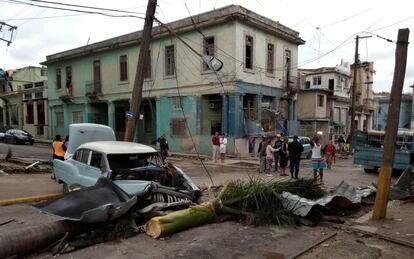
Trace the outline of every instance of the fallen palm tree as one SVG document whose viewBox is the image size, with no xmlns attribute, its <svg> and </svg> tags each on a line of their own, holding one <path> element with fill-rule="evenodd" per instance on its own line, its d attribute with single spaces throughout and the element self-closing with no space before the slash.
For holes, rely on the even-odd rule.
<svg viewBox="0 0 414 259">
<path fill-rule="evenodd" d="M 184 210 L 173 212 L 167 215 L 153 218 L 147 223 L 145 227 L 146 233 L 154 238 L 162 237 L 184 229 L 209 223 L 216 219 L 217 215 L 225 215 L 233 219 L 242 220 L 249 223 L 260 224 L 268 223 L 285 224 L 295 224 L 297 217 L 292 210 L 284 206 L 282 193 L 286 191 L 310 199 L 316 199 L 322 197 L 325 193 L 320 184 L 313 180 L 301 179 L 293 181 L 267 180 L 251 177 L 248 182 L 239 181 L 234 181 L 223 187 L 219 193 L 210 193 L 210 201 Z"/>
</svg>

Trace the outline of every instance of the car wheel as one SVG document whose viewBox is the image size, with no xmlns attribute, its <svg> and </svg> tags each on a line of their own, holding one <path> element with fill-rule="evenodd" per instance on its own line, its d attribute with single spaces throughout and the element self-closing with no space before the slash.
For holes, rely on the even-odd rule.
<svg viewBox="0 0 414 259">
<path fill-rule="evenodd" d="M 29 143 L 31 145 L 35 144 L 34 143 L 34 140 L 30 140 Z"/>
<path fill-rule="evenodd" d="M 6 138 L 3 139 L 5 140 L 3 140 L 5 144 L 8 144 L 8 142 Z"/>
<path fill-rule="evenodd" d="M 69 193 L 69 189 L 67 184 L 65 183 L 64 182 L 62 186 L 62 190 L 63 194 L 65 194 Z"/>
</svg>

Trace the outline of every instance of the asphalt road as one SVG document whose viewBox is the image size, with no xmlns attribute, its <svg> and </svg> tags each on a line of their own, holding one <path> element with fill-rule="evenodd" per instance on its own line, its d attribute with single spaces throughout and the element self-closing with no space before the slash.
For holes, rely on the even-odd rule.
<svg viewBox="0 0 414 259">
<path fill-rule="evenodd" d="M 12 156 L 15 157 L 26 159 L 41 160 L 50 160 L 52 159 L 52 155 L 53 153 L 51 144 L 37 143 L 36 142 L 33 146 L 27 145 L 29 144 L 24 145 L 20 144 L 19 145 L 11 144 L 0 143 L 0 159 L 4 158 L 8 151 L 8 148 L 11 148 L 12 152 Z"/>
</svg>

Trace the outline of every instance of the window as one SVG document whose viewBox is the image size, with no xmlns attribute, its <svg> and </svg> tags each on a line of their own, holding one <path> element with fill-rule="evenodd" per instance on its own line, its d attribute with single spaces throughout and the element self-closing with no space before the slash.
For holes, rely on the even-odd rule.
<svg viewBox="0 0 414 259">
<path fill-rule="evenodd" d="M 88 164 L 89 158 L 90 152 L 91 154 L 90 150 L 88 150 L 84 149 L 82 152 L 82 154 L 79 161 L 85 164 Z"/>
<path fill-rule="evenodd" d="M 22 85 L 24 86 L 24 89 L 28 89 L 33 88 L 33 84 L 31 83 L 26 84 Z"/>
<path fill-rule="evenodd" d="M 285 63 L 286 75 L 285 73 L 286 77 L 286 82 L 287 86 L 289 85 L 291 78 L 290 79 L 291 71 L 291 51 L 289 50 L 285 50 Z"/>
<path fill-rule="evenodd" d="M 151 50 L 148 50 L 147 54 L 145 58 L 146 62 L 145 61 L 144 74 L 144 78 L 146 79 L 150 79 L 151 77 L 151 71 L 152 69 L 151 64 L 152 66 L 151 61 Z"/>
<path fill-rule="evenodd" d="M 173 110 L 178 110 L 182 108 L 180 107 L 184 104 L 183 100 L 183 97 L 175 96 L 173 97 L 171 97 L 171 101 Z"/>
<path fill-rule="evenodd" d="M 35 92 L 35 99 L 42 99 L 43 97 L 43 92 L 41 91 L 37 91 L 39 92 Z"/>
<path fill-rule="evenodd" d="M 69 86 L 72 82 L 72 70 L 71 66 L 67 66 L 65 69 L 66 75 L 66 86 L 69 87 Z"/>
<path fill-rule="evenodd" d="M 92 151 L 92 153 L 90 161 L 90 166 L 97 168 L 103 171 L 105 170 L 105 165 L 102 154 L 94 151 Z"/>
<path fill-rule="evenodd" d="M 63 127 L 64 123 L 64 119 L 63 112 L 57 112 L 55 113 L 56 119 L 56 123 L 57 127 Z"/>
<path fill-rule="evenodd" d="M 340 108 L 338 107 L 334 107 L 333 117 L 333 121 L 336 122 L 342 121 L 340 119 Z"/>
<path fill-rule="evenodd" d="M 61 70 L 62 69 L 58 68 L 56 70 L 56 89 L 61 89 L 62 85 L 61 84 Z"/>
<path fill-rule="evenodd" d="M 185 118 L 173 118 L 171 122 L 171 129 L 172 135 L 185 135 L 186 127 L 185 122 Z"/>
<path fill-rule="evenodd" d="M 145 105 L 143 106 L 144 124 L 144 132 L 147 133 L 152 133 L 153 131 L 153 118 L 154 116 L 152 114 L 152 101 L 149 105 Z"/>
<path fill-rule="evenodd" d="M 35 84 L 35 87 L 43 87 L 44 86 L 44 82 L 42 81 L 40 82 L 35 82 L 34 86 Z"/>
<path fill-rule="evenodd" d="M 317 96 L 318 100 L 318 107 L 324 107 L 324 95 L 319 95 Z"/>
<path fill-rule="evenodd" d="M 334 91 L 334 87 L 335 81 L 334 79 L 329 79 L 328 84 L 328 86 L 329 90 Z"/>
<path fill-rule="evenodd" d="M 40 72 L 41 76 L 47 76 L 47 70 L 46 69 L 42 69 Z"/>
<path fill-rule="evenodd" d="M 96 85 L 100 83 L 101 79 L 101 71 L 100 60 L 94 60 L 93 63 L 93 79 L 94 85 Z"/>
<path fill-rule="evenodd" d="M 321 76 L 316 76 L 314 77 L 313 78 L 313 85 L 321 85 Z"/>
<path fill-rule="evenodd" d="M 253 37 L 251 36 L 246 36 L 245 39 L 245 68 L 248 69 L 253 69 Z"/>
<path fill-rule="evenodd" d="M 27 103 L 27 107 L 26 122 L 28 124 L 33 124 L 34 122 L 34 114 L 33 103 Z"/>
<path fill-rule="evenodd" d="M 165 47 L 165 76 L 174 76 L 175 74 L 175 68 L 174 49 L 174 45 L 170 45 Z"/>
<path fill-rule="evenodd" d="M 274 74 L 274 45 L 269 43 L 268 43 L 267 48 L 267 56 L 266 69 L 267 73 Z"/>
<path fill-rule="evenodd" d="M 207 37 L 203 39 L 203 53 L 204 55 L 208 55 L 214 57 L 215 55 L 215 40 L 214 36 L 210 36 L 212 37 Z M 203 71 L 210 70 L 210 69 L 207 63 L 203 62 Z"/>
<path fill-rule="evenodd" d="M 28 100 L 32 99 L 32 93 L 25 93 L 24 96 L 24 100 Z"/>
<path fill-rule="evenodd" d="M 72 113 L 72 122 L 75 123 L 83 123 L 83 115 L 81 111 L 76 111 Z"/>
<path fill-rule="evenodd" d="M 127 55 L 121 55 L 119 58 L 119 69 L 120 75 L 119 80 L 122 81 L 127 81 L 128 79 L 128 66 Z"/>
<path fill-rule="evenodd" d="M 310 89 L 310 81 L 306 81 L 305 84 L 305 89 Z"/>
</svg>

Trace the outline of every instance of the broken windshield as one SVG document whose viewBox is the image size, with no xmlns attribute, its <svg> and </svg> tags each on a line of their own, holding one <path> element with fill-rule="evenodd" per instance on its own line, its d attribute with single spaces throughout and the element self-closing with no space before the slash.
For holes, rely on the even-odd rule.
<svg viewBox="0 0 414 259">
<path fill-rule="evenodd" d="M 113 170 L 116 169 L 124 169 L 135 168 L 139 167 L 148 166 L 151 161 L 152 157 L 156 154 L 148 153 L 150 154 L 108 154 L 107 156 L 110 168 Z"/>
</svg>

